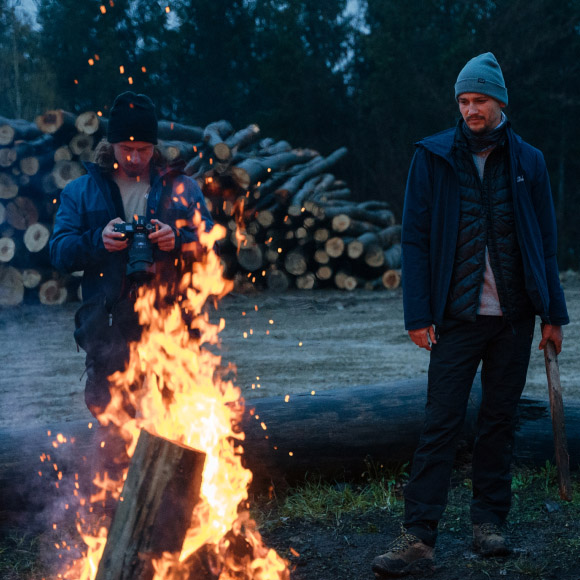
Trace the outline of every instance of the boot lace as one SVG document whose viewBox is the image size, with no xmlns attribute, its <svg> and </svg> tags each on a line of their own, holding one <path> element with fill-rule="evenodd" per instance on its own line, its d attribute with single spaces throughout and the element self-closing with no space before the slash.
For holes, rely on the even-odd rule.
<svg viewBox="0 0 580 580">
<path fill-rule="evenodd" d="M 398 553 L 406 551 L 410 546 L 418 542 L 422 541 L 416 536 L 407 532 L 402 527 L 401 533 L 392 543 L 389 548 L 389 551 L 393 553 Z"/>
</svg>

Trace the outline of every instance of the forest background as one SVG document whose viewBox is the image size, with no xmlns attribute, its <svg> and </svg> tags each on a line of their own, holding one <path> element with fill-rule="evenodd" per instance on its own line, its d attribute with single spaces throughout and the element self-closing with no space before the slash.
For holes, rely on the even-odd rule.
<svg viewBox="0 0 580 580">
<path fill-rule="evenodd" d="M 355 200 L 379 199 L 389 201 L 398 221 L 401 217 L 407 172 L 416 140 L 454 125 L 460 117 L 452 94 L 456 76 L 468 59 L 487 50 L 493 52 L 501 64 L 509 93 L 508 117 L 517 133 L 543 151 L 550 172 L 559 228 L 559 260 L 561 269 L 580 268 L 580 238 L 576 219 L 580 212 L 580 135 L 577 112 L 580 101 L 580 0 L 569 0 L 101 0 L 0 0 L 0 116 L 30 120 L 49 109 L 58 108 L 77 113 L 93 109 L 105 115 L 116 94 L 128 89 L 146 93 L 156 101 L 159 118 L 199 126 L 225 118 L 237 129 L 256 123 L 264 134 L 327 154 L 341 145 L 348 146 L 349 154 L 334 171 L 348 183 Z"/>
</svg>

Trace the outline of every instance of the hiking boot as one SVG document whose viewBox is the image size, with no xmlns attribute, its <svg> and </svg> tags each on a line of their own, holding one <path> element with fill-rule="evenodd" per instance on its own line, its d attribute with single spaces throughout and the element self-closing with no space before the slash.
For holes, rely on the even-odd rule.
<svg viewBox="0 0 580 580">
<path fill-rule="evenodd" d="M 497 525 L 490 523 L 484 523 L 482 524 L 473 524 L 473 547 L 475 551 L 486 557 L 507 556 L 510 552 L 505 538 L 500 529 Z"/>
<path fill-rule="evenodd" d="M 433 572 L 433 560 L 434 548 L 427 545 L 419 538 L 414 535 L 404 531 L 388 548 L 388 551 L 384 554 L 377 557 L 373 560 L 372 569 L 377 579 L 397 577 L 401 577 L 410 574 L 419 574 L 423 572 Z"/>
</svg>

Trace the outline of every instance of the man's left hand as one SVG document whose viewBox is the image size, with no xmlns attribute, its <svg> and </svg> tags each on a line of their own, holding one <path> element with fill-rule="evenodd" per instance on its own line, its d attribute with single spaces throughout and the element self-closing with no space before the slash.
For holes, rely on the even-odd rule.
<svg viewBox="0 0 580 580">
<path fill-rule="evenodd" d="M 562 349 L 563 334 L 561 326 L 558 326 L 546 324 L 541 325 L 542 334 L 542 338 L 539 347 L 540 351 L 544 349 L 548 340 L 552 341 L 554 343 L 556 351 L 556 355 L 560 353 Z"/>
<path fill-rule="evenodd" d="M 171 251 L 175 248 L 175 232 L 170 226 L 156 219 L 152 219 L 151 223 L 156 225 L 157 229 L 148 236 L 150 241 L 157 244 L 160 250 L 168 252 Z"/>
</svg>

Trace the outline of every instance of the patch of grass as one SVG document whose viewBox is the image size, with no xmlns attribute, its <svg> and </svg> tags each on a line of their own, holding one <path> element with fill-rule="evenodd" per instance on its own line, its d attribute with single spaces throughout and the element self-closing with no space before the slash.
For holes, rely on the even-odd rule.
<svg viewBox="0 0 580 580">
<path fill-rule="evenodd" d="M 394 510 L 399 500 L 403 480 L 407 478 L 406 468 L 407 463 L 395 471 L 385 470 L 382 466 L 366 461 L 367 468 L 363 476 L 363 483 L 355 484 L 344 483 L 334 484 L 317 480 L 307 480 L 301 485 L 290 491 L 281 502 L 280 509 L 280 517 L 330 521 L 339 524 L 342 514 L 355 512 L 361 514 L 373 509 Z"/>
<path fill-rule="evenodd" d="M 0 539 L 0 577 L 4 580 L 32 580 L 39 579 L 47 574 L 43 566 L 39 563 L 39 537 L 35 537 L 28 534 L 20 534 L 15 531 L 5 536 Z"/>
</svg>

